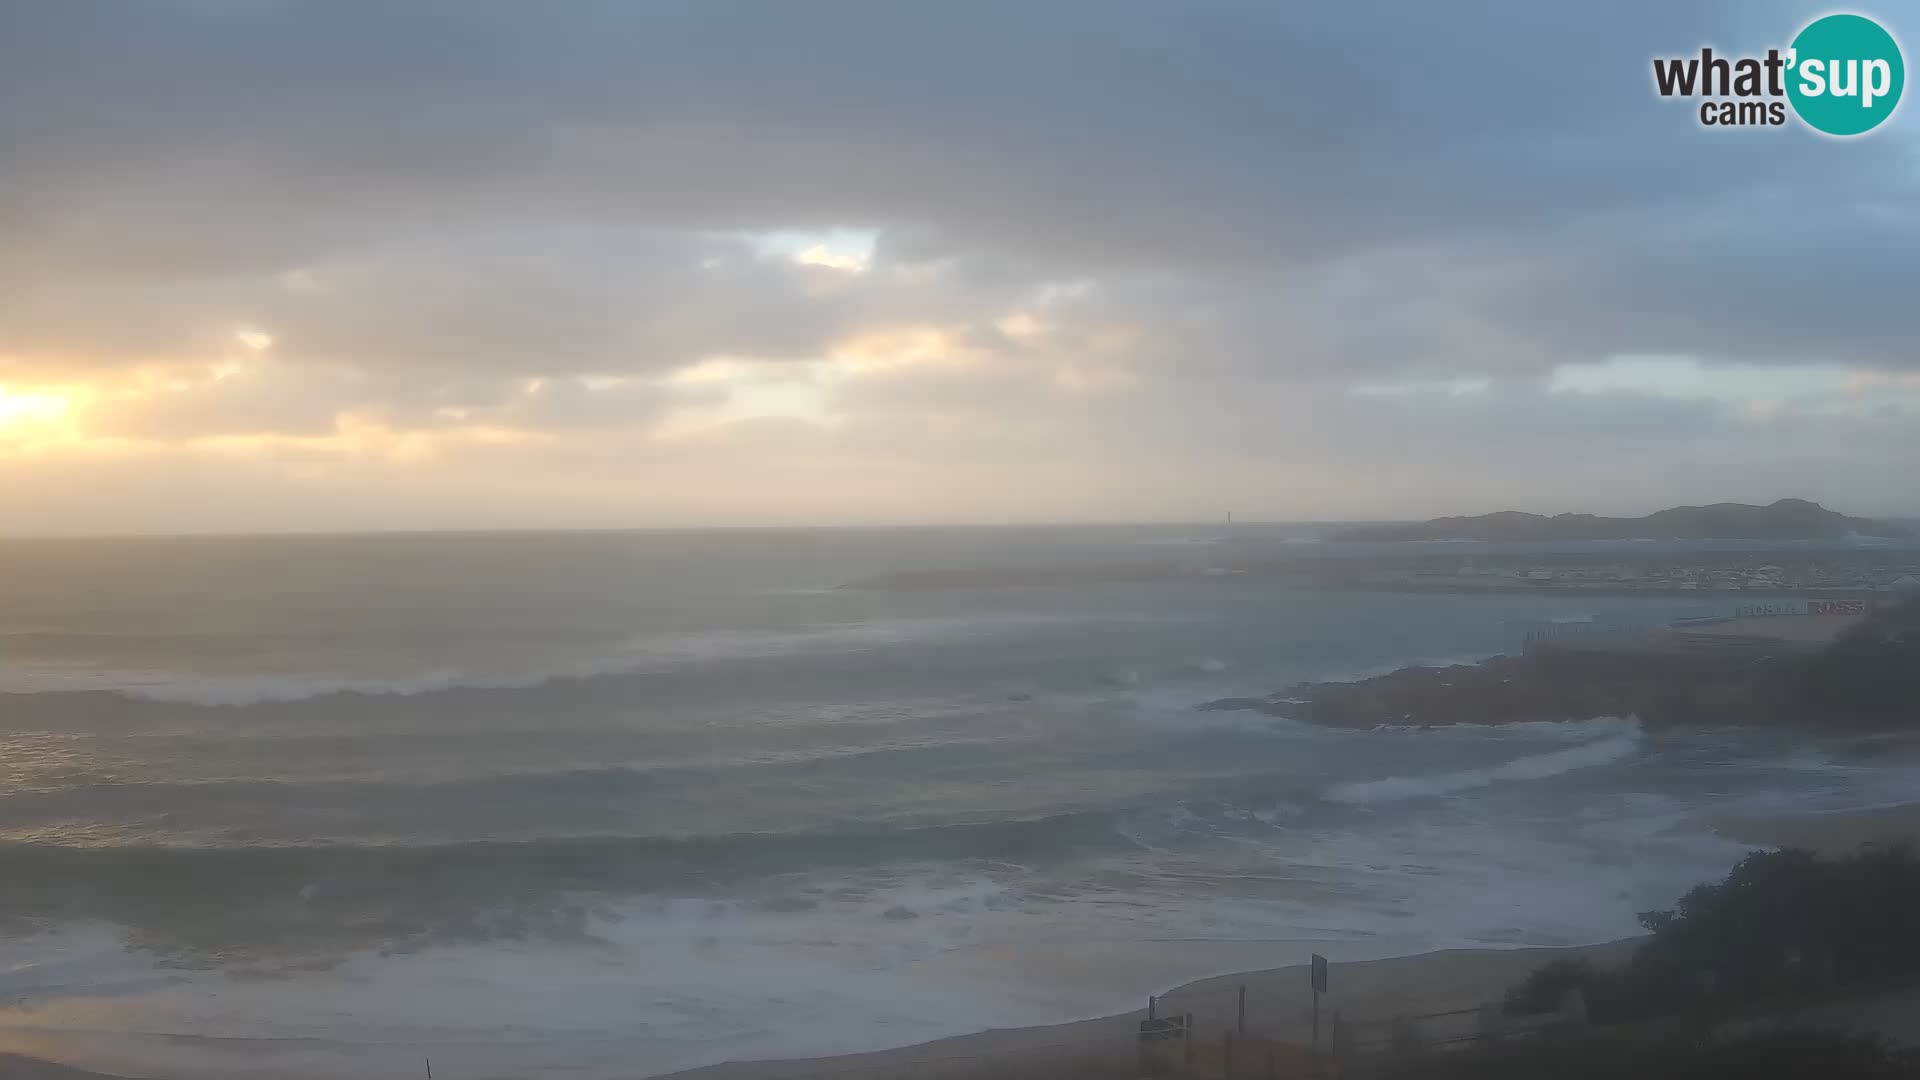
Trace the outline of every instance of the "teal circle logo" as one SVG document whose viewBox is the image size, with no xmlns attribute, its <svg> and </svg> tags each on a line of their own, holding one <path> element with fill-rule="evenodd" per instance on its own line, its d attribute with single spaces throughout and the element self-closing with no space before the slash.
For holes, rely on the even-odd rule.
<svg viewBox="0 0 1920 1080">
<path fill-rule="evenodd" d="M 1889 32 L 1872 19 L 1853 14 L 1832 14 L 1816 20 L 1802 29 L 1792 42 L 1789 57 L 1787 95 L 1798 117 L 1816 130 L 1832 136 L 1857 136 L 1876 128 L 1895 111 L 1904 87 L 1904 61 L 1897 43 Z"/>
</svg>

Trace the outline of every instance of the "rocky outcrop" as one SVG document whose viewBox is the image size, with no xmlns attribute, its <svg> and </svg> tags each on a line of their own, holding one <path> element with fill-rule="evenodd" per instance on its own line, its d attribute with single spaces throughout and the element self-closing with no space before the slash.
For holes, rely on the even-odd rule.
<svg viewBox="0 0 1920 1080">
<path fill-rule="evenodd" d="M 1822 647 L 1807 649 L 1790 640 L 1719 635 L 1654 634 L 1536 642 L 1521 656 L 1501 656 L 1473 665 L 1404 668 L 1386 675 L 1350 682 L 1301 683 L 1266 698 L 1233 698 L 1207 703 L 1203 710 L 1246 709 L 1331 726 L 1370 728 L 1385 725 L 1434 726 L 1635 717 L 1647 728 L 1789 725 L 1821 730 L 1864 730 L 1920 727 L 1920 600 L 1881 608 Z"/>
<path fill-rule="evenodd" d="M 1248 709 L 1329 726 L 1368 728 L 1384 725 L 1430 726 L 1594 719 L 1607 716 L 1636 717 L 1648 728 L 1682 725 L 1719 726 L 1789 724 L 1806 718 L 1794 691 L 1802 664 L 1792 660 L 1767 658 L 1727 662 L 1688 657 L 1575 654 L 1549 656 L 1532 654 L 1440 668 L 1413 667 L 1355 682 L 1302 683 L 1267 698 L 1236 698 L 1207 703 L 1206 709 Z"/>
</svg>

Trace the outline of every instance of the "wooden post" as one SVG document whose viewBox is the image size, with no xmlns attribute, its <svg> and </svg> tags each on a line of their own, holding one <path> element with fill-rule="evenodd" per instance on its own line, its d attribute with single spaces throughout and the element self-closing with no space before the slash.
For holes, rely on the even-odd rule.
<svg viewBox="0 0 1920 1080">
<path fill-rule="evenodd" d="M 1317 1057 L 1319 1050 L 1319 1015 L 1320 995 L 1328 989 L 1328 960 L 1320 954 L 1314 952 L 1310 957 L 1310 985 L 1313 992 L 1312 1007 L 1312 1040 L 1311 1051 Z"/>
<path fill-rule="evenodd" d="M 1481 1004 L 1476 1020 L 1476 1044 L 1490 1045 L 1500 1041 L 1504 1033 L 1505 1022 L 1501 1001 L 1490 1000 Z"/>
<path fill-rule="evenodd" d="M 1311 1050 L 1317 1055 L 1319 1048 L 1319 1032 L 1320 992 L 1316 987 L 1312 995 L 1312 1035 Z"/>
<path fill-rule="evenodd" d="M 426 1069 L 427 1080 L 432 1080 L 432 1072 L 430 1058 L 424 1058 Z"/>
<path fill-rule="evenodd" d="M 1567 1023 L 1578 1026 L 1587 1025 L 1589 1017 L 1586 998 L 1583 990 L 1579 987 L 1572 987 L 1562 997 L 1562 1016 Z"/>
<path fill-rule="evenodd" d="M 1237 1022 L 1236 1030 L 1243 1038 L 1246 1033 L 1246 987 L 1243 983 L 1238 989 Z"/>
<path fill-rule="evenodd" d="M 1150 995 L 1148 1000 L 1147 1017 L 1150 1021 L 1156 1019 L 1156 996 Z"/>
</svg>

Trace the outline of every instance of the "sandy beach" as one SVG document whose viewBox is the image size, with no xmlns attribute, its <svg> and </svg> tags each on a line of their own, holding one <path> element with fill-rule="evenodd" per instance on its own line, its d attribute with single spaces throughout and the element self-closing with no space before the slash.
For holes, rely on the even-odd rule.
<svg viewBox="0 0 1920 1080">
<path fill-rule="evenodd" d="M 672 1074 L 702 1080 L 792 1080 L 838 1076 L 1035 1077 L 1122 1075 L 1133 1059 L 1133 1038 L 1145 1008 L 1131 1013 L 1078 1023 L 986 1032 L 878 1053 L 792 1061 L 734 1063 Z M 1336 1011 L 1352 1021 L 1377 1023 L 1402 1014 L 1434 1013 L 1469 1008 L 1496 997 L 1535 968 L 1557 957 L 1582 956 L 1604 964 L 1625 959 L 1639 939 L 1568 949 L 1459 950 L 1333 966 L 1328 994 L 1322 1001 L 1323 1023 Z M 1311 1036 L 1311 996 L 1305 967 L 1294 965 L 1191 982 L 1161 997 L 1161 1015 L 1191 1011 L 1198 1032 L 1214 1037 L 1236 1025 L 1240 986 L 1246 986 L 1248 1035 L 1306 1043 Z M 1726 837 L 1762 848 L 1803 847 L 1828 856 L 1845 855 L 1864 845 L 1920 844 L 1920 802 L 1857 811 L 1722 819 L 1713 824 Z M 1848 1009 L 1902 1009 L 1899 1002 L 1866 1004 Z M 1821 1019 L 1838 1024 L 1858 1017 L 1835 1014 Z M 1867 1016 L 1868 1027 L 1886 1032 L 1892 1028 Z"/>
<path fill-rule="evenodd" d="M 884 1051 L 832 1057 L 729 1063 L 668 1074 L 702 1080 L 798 1080 L 802 1078 L 903 1076 L 943 1078 L 1121 1076 L 1135 1063 L 1135 1035 L 1146 1014 L 1144 996 L 1140 1010 L 1072 1023 L 993 1030 Z M 1555 957 L 1583 954 L 1605 963 L 1626 955 L 1634 942 L 1630 941 L 1567 949 L 1457 950 L 1331 966 L 1329 991 L 1322 1000 L 1323 1035 L 1329 1035 L 1335 1013 L 1360 1024 L 1361 1038 L 1380 1033 L 1367 1022 L 1384 1022 L 1397 1015 L 1469 1009 L 1500 994 L 1529 971 Z M 1244 985 L 1248 1036 L 1307 1043 L 1312 1037 L 1312 998 L 1306 966 L 1298 965 L 1221 976 L 1190 982 L 1158 997 L 1159 1014 L 1192 1013 L 1196 1031 L 1210 1042 L 1235 1025 Z M 110 1075 L 49 1064 L 33 1057 L 0 1052 L 0 1080 L 82 1080 Z M 0 1049 L 32 1050 L 31 1044 L 10 1043 L 10 1033 L 0 1029 Z M 644 1063 L 635 1062 L 634 1077 L 655 1075 Z"/>
<path fill-rule="evenodd" d="M 842 1057 L 725 1064 L 670 1075 L 701 1080 L 793 1080 L 839 1076 L 910 1076 L 965 1080 L 992 1077 L 1122 1076 L 1135 1061 L 1135 1035 L 1146 1012 L 1144 1007 L 1131 1013 L 1076 1023 L 984 1032 L 900 1049 Z M 1607 964 L 1627 955 L 1634 940 L 1571 949 L 1451 950 L 1415 956 L 1333 965 L 1321 1007 L 1324 1038 L 1336 1013 L 1362 1024 L 1363 1034 L 1396 1015 L 1469 1009 L 1501 995 L 1506 988 L 1549 959 L 1579 954 Z M 1240 988 L 1245 987 L 1248 1037 L 1307 1043 L 1312 1033 L 1312 998 L 1307 967 L 1300 965 L 1215 977 L 1186 984 L 1158 998 L 1160 1015 L 1190 1012 L 1203 1039 L 1214 1041 L 1237 1024 Z"/>
<path fill-rule="evenodd" d="M 17 1054 L 0 1053 L 0 1078 L 7 1080 L 124 1080 L 106 1074 L 77 1069 Z"/>
<path fill-rule="evenodd" d="M 1920 848 L 1920 803 L 1908 803 L 1855 811 L 1765 816 L 1730 816 L 1714 821 L 1714 829 L 1728 838 L 1762 847 L 1804 848 L 1826 856 L 1845 855 L 1866 846 L 1888 847 L 1903 844 Z"/>
</svg>

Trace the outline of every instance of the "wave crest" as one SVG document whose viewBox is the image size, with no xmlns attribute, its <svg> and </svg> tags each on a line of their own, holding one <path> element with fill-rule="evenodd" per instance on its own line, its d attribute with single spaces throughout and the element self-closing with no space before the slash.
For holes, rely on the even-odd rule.
<svg viewBox="0 0 1920 1080">
<path fill-rule="evenodd" d="M 1547 779 L 1567 772 L 1615 763 L 1632 756 L 1639 751 L 1642 736 L 1637 731 L 1611 736 L 1554 751 L 1522 756 L 1496 766 L 1411 777 L 1390 777 L 1378 780 L 1346 783 L 1329 788 L 1324 797 L 1330 801 L 1353 804 L 1387 803 L 1449 794 L 1486 787 L 1502 782 Z"/>
</svg>

